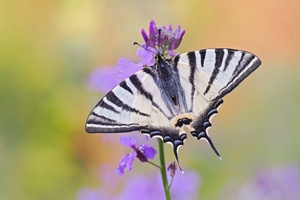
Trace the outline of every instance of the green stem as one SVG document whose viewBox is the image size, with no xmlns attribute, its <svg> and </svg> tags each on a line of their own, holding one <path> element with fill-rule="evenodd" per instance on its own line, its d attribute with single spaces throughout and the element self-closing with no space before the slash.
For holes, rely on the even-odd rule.
<svg viewBox="0 0 300 200">
<path fill-rule="evenodd" d="M 166 170 L 165 160 L 164 153 L 164 144 L 162 140 L 160 139 L 158 139 L 159 147 L 160 163 L 160 168 L 163 184 L 164 189 L 166 198 L 166 200 L 171 200 L 170 190 L 169 189 L 167 177 Z"/>
<path fill-rule="evenodd" d="M 147 162 L 152 165 L 160 169 L 162 168 L 158 165 L 148 160 Z"/>
<path fill-rule="evenodd" d="M 172 185 L 174 179 L 174 175 L 173 177 L 172 175 L 170 183 L 168 187 L 170 189 Z"/>
</svg>

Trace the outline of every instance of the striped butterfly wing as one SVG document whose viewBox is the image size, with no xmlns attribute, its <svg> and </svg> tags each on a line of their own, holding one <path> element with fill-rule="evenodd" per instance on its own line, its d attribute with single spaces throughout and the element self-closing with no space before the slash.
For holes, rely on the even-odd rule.
<svg viewBox="0 0 300 200">
<path fill-rule="evenodd" d="M 174 124 L 174 117 L 176 120 L 178 114 L 187 112 L 186 108 L 181 112 L 179 111 L 183 109 L 185 102 L 182 91 L 179 98 L 181 101 L 180 105 L 174 106 L 172 99 L 169 98 L 167 92 L 163 88 L 161 79 L 156 70 L 157 66 L 153 66 L 149 67 L 146 67 L 131 76 L 123 81 L 103 97 L 97 105 L 93 109 L 88 117 L 86 124 L 86 131 L 90 133 L 115 133 L 135 131 L 141 131 L 141 133 L 149 135 L 151 137 L 160 137 L 164 142 L 172 144 L 176 158 L 178 161 L 177 151 L 187 137 L 185 133 L 178 129 Z M 175 86 L 177 90 L 180 85 L 178 79 Z"/>
<path fill-rule="evenodd" d="M 150 125 L 153 127 L 170 127 L 169 121 L 167 116 L 171 116 L 170 109 L 165 102 L 163 92 L 159 86 L 155 81 L 159 80 L 155 73 L 155 67 L 151 66 L 152 67 L 147 67 L 139 71 L 123 81 L 103 97 L 91 112 L 86 123 L 86 131 L 90 133 L 112 133 L 127 132 L 141 130 L 146 130 Z"/>
<path fill-rule="evenodd" d="M 189 79 L 191 84 L 194 85 L 195 89 L 202 93 L 204 97 L 210 100 L 214 100 L 222 98 L 236 87 L 249 75 L 256 69 L 260 66 L 261 62 L 258 57 L 251 53 L 246 51 L 230 49 L 205 49 L 197 51 L 190 52 L 183 54 L 177 56 L 173 58 L 174 62 L 177 63 L 179 74 L 184 78 Z"/>
<path fill-rule="evenodd" d="M 87 120 L 86 127 L 87 132 L 94 133 L 111 133 L 135 131 L 138 130 L 152 137 L 160 137 L 164 142 L 172 144 L 176 159 L 178 160 L 178 150 L 180 146 L 184 144 L 188 132 L 198 139 L 205 139 L 210 145 L 219 157 L 218 153 L 206 131 L 207 128 L 211 126 L 210 117 L 217 113 L 217 109 L 223 102 L 222 97 L 231 91 L 244 79 L 260 65 L 259 59 L 252 54 L 244 51 L 228 49 L 207 49 L 178 55 L 170 59 L 159 59 L 154 66 L 146 67 L 126 79 L 117 86 L 105 96 L 95 107 L 90 114 Z"/>
<path fill-rule="evenodd" d="M 222 98 L 236 87 L 262 63 L 254 54 L 244 51 L 231 49 L 204 49 L 202 50 L 189 52 L 175 56 L 171 60 L 180 76 L 180 81 L 185 87 L 186 98 L 189 99 L 193 119 L 190 124 L 190 133 L 199 140 L 200 139 L 205 139 L 210 145 L 216 154 L 220 156 L 215 147 L 206 130 L 211 126 L 210 119 L 214 114 L 218 113 L 218 108 L 223 102 Z"/>
<path fill-rule="evenodd" d="M 103 97 L 97 105 L 93 109 L 88 117 L 86 124 L 86 131 L 90 133 L 109 133 L 128 132 L 138 130 L 148 125 L 151 119 L 150 112 L 151 103 L 149 99 L 151 95 L 150 92 L 148 95 L 145 93 L 142 85 L 148 85 L 147 82 L 149 79 L 149 75 L 139 70 L 137 73 L 128 78 L 123 81 Z M 143 109 L 141 110 L 141 106 Z"/>
<path fill-rule="evenodd" d="M 193 118 L 193 109 L 197 111 L 204 108 L 193 108 L 188 94 L 190 92 L 184 90 L 184 85 L 180 85 L 179 75 L 171 64 L 166 66 L 169 68 L 169 74 L 160 70 L 159 64 L 165 64 L 160 62 L 153 66 L 144 68 L 123 81 L 103 97 L 91 112 L 86 123 L 86 131 L 90 133 L 115 133 L 135 131 L 139 131 L 152 137 L 160 137 L 164 142 L 172 144 L 176 159 L 178 160 L 178 149 L 187 137 L 186 133 L 183 129 L 183 123 L 187 124 L 188 118 Z M 161 76 L 165 76 L 169 75 L 173 81 L 169 88 L 164 84 L 165 82 Z M 170 89 L 176 92 L 177 100 L 176 104 L 169 94 Z M 210 103 L 207 99 L 202 98 L 205 103 Z"/>
</svg>

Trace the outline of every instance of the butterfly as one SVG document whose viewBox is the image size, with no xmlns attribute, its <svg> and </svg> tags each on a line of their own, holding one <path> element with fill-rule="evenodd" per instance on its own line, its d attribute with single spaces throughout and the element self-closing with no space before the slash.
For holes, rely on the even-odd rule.
<svg viewBox="0 0 300 200">
<path fill-rule="evenodd" d="M 205 139 L 219 157 L 220 156 L 207 132 L 207 128 L 211 126 L 210 118 L 218 112 L 218 108 L 223 102 L 222 98 L 229 93 L 235 88 L 249 75 L 262 64 L 260 59 L 253 54 L 249 52 L 238 50 L 222 48 L 206 49 L 180 54 L 168 59 L 158 53 L 156 55 L 156 63 L 152 66 L 145 67 L 123 81 L 104 96 L 91 112 L 87 118 L 86 127 L 86 131 L 90 133 L 121 133 L 125 132 L 138 131 L 151 137 L 157 137 L 162 139 L 166 143 L 170 143 L 173 147 L 175 157 L 178 161 L 178 148 L 183 145 L 189 133 L 198 140 Z"/>
</svg>

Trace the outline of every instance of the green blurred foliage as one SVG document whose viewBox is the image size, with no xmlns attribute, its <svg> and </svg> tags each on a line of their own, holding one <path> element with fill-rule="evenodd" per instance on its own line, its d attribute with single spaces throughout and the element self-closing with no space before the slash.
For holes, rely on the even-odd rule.
<svg viewBox="0 0 300 200">
<path fill-rule="evenodd" d="M 0 9 L 0 112 L 0 199 L 74 199 L 78 190 L 84 186 L 98 186 L 98 179 L 95 174 L 99 166 L 107 163 L 116 165 L 126 150 L 116 144 L 119 137 L 111 136 L 115 141 L 113 149 L 101 136 L 92 136 L 85 133 L 84 124 L 88 113 L 102 95 L 86 88 L 85 81 L 87 74 L 96 66 L 115 65 L 120 57 L 134 58 L 136 47 L 131 44 L 135 41 L 142 42 L 139 29 L 148 28 L 149 20 L 154 19 L 158 25 L 180 25 L 187 31 L 179 51 L 186 51 L 212 47 L 228 47 L 248 50 L 258 55 L 263 61 L 263 65 L 226 99 L 216 119 L 210 133 L 223 157 L 222 163 L 217 159 L 206 144 L 190 138 L 180 152 L 183 167 L 188 166 L 197 170 L 202 177 L 202 185 L 199 191 L 203 199 L 225 199 L 219 195 L 231 185 L 238 185 L 251 176 L 259 167 L 292 162 L 299 163 L 299 152 L 300 140 L 299 131 L 300 108 L 299 104 L 300 92 L 299 70 L 300 56 L 300 15 L 297 9 L 300 3 L 292 0 L 284 1 L 195 1 L 108 1 L 71 1 L 3 0 Z M 167 146 L 167 160 L 173 161 L 171 148 Z M 142 165 L 137 163 L 136 168 Z"/>
</svg>

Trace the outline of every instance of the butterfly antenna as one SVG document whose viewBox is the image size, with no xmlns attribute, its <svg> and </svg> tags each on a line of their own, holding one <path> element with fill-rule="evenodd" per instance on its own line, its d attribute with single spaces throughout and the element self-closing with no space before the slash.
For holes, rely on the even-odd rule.
<svg viewBox="0 0 300 200">
<path fill-rule="evenodd" d="M 158 29 L 158 45 L 157 43 L 158 48 L 160 47 L 161 48 L 161 34 L 162 30 L 160 29 Z M 157 52 L 161 55 L 162 55 L 158 49 L 157 50 Z M 162 49 L 160 49 L 161 50 L 162 52 Z"/>
<path fill-rule="evenodd" d="M 142 48 L 146 51 L 149 51 L 154 54 L 158 54 L 156 52 L 152 51 L 152 49 L 147 48 L 141 45 L 137 42 L 134 42 L 133 45 L 137 45 Z M 154 49 L 158 52 L 158 51 L 155 47 Z"/>
</svg>

